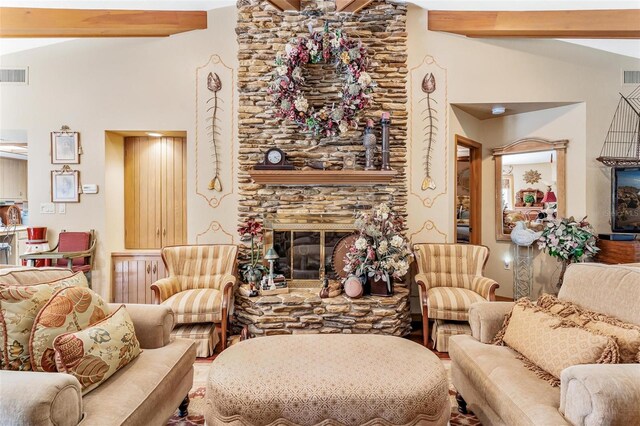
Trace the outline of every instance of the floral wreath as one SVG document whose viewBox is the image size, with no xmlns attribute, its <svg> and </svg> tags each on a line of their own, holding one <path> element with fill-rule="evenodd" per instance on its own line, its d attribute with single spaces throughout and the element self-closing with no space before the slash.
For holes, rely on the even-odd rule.
<svg viewBox="0 0 640 426">
<path fill-rule="evenodd" d="M 340 30 L 330 31 L 326 24 L 323 32 L 313 32 L 307 37 L 294 38 L 286 45 L 284 55 L 280 51 L 276 57 L 274 78 L 268 91 L 273 97 L 273 102 L 276 109 L 275 113 L 278 118 L 292 120 L 307 132 L 323 136 L 333 136 L 339 133 L 343 134 L 351 128 L 357 128 L 357 113 L 368 105 L 371 93 L 375 84 L 366 70 L 369 61 L 366 55 L 366 50 L 360 42 L 349 40 Z M 335 63 L 337 71 L 345 76 L 340 103 L 329 107 L 325 106 L 318 110 L 309 105 L 301 90 L 304 80 L 302 67 L 310 63 L 314 64 L 323 62 L 328 63 Z"/>
</svg>

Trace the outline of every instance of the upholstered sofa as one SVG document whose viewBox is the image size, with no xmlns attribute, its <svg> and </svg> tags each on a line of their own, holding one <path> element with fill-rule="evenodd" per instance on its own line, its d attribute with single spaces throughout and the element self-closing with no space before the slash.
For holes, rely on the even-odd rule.
<svg viewBox="0 0 640 426">
<path fill-rule="evenodd" d="M 75 377 L 63 373 L 25 372 L 0 370 L 0 425 L 139 425 L 143 424 L 156 425 L 165 424 L 179 406 L 184 411 L 188 402 L 187 396 L 193 382 L 193 364 L 195 360 L 195 345 L 191 340 L 177 339 L 170 343 L 170 333 L 174 324 L 174 317 L 170 308 L 165 306 L 129 304 L 126 308 L 134 324 L 136 335 L 143 351 L 138 357 L 119 371 L 96 389 L 83 396 L 79 382 Z M 0 271 L 0 284 L 30 284 L 63 278 L 70 273 L 62 269 L 52 269 L 41 271 L 30 269 L 26 271 Z M 111 304 L 110 308 L 114 310 L 121 305 Z"/>
<path fill-rule="evenodd" d="M 578 365 L 564 369 L 561 374 L 561 387 L 553 387 L 524 366 L 513 350 L 505 346 L 490 344 L 502 326 L 505 315 L 511 311 L 513 302 L 480 302 L 471 305 L 469 313 L 472 335 L 452 336 L 449 341 L 449 352 L 452 362 L 451 370 L 453 383 L 459 393 L 458 401 L 462 410 L 471 409 L 485 425 L 533 425 L 537 426 L 584 425 L 640 425 L 640 364 L 600 364 Z M 567 270 L 558 298 L 578 305 L 583 308 L 611 316 L 628 323 L 640 325 L 640 266 L 588 264 L 573 264 Z"/>
</svg>

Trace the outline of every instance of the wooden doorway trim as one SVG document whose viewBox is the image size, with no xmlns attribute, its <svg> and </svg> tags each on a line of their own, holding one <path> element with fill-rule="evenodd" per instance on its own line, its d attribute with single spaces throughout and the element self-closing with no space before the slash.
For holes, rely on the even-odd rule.
<svg viewBox="0 0 640 426">
<path fill-rule="evenodd" d="M 470 228 L 470 244 L 478 245 L 482 245 L 482 200 L 481 196 L 482 190 L 482 144 L 466 137 L 456 134 L 455 139 L 456 152 L 459 145 L 470 149 L 469 157 L 470 165 L 470 206 L 471 212 L 469 224 Z M 457 208 L 457 183 L 454 186 L 454 213 Z M 454 239 L 457 243 L 457 223 L 454 223 Z M 457 153 L 456 155 L 454 176 L 457 178 Z"/>
</svg>

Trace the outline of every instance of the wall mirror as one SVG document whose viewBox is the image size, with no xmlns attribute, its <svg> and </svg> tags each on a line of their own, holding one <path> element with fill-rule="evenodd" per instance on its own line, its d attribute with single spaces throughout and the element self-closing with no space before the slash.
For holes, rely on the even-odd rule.
<svg viewBox="0 0 640 426">
<path fill-rule="evenodd" d="M 537 138 L 527 138 L 493 149 L 495 168 L 495 211 L 496 241 L 509 241 L 511 232 L 518 221 L 523 221 L 530 229 L 541 230 L 547 221 L 556 217 L 564 217 L 566 205 L 566 148 L 569 140 L 551 141 Z"/>
</svg>

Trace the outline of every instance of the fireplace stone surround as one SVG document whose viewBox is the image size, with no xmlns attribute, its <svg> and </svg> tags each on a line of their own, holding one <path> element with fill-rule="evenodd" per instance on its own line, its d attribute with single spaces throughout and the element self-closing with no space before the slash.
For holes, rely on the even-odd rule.
<svg viewBox="0 0 640 426">
<path fill-rule="evenodd" d="M 249 297 L 246 292 L 238 291 L 235 296 L 234 323 L 237 327 L 247 326 L 252 336 L 283 334 L 318 333 L 347 333 L 360 334 L 364 333 L 403 336 L 410 332 L 409 289 L 401 284 L 395 284 L 395 294 L 391 297 L 369 296 L 353 299 L 343 294 L 336 297 L 323 299 L 319 297 L 323 267 L 327 265 L 327 274 L 331 279 L 336 278 L 330 261 L 336 241 L 343 236 L 351 234 L 354 229 L 353 216 L 319 215 L 269 215 L 264 219 L 265 231 L 265 250 L 274 247 L 280 256 L 279 268 L 275 271 L 284 274 L 289 284 L 289 294 Z"/>
<path fill-rule="evenodd" d="M 403 286 L 396 286 L 394 295 L 390 297 L 366 296 L 359 299 L 352 299 L 343 294 L 332 298 L 323 299 L 318 296 L 319 289 L 303 288 L 293 289 L 287 294 L 268 296 L 248 297 L 236 292 L 235 299 L 234 326 L 237 328 L 247 326 L 252 336 L 265 336 L 281 334 L 326 333 L 361 334 L 380 334 L 402 336 L 409 334 L 411 330 L 411 322 L 409 304 L 409 290 Z"/>
<path fill-rule="evenodd" d="M 312 214 L 341 216 L 352 220 L 354 211 L 369 209 L 382 202 L 389 204 L 394 211 L 406 217 L 407 201 L 406 171 L 407 141 L 407 59 L 406 4 L 383 0 L 376 0 L 357 13 L 336 13 L 335 0 L 301 0 L 301 10 L 280 12 L 262 0 L 239 0 L 236 32 L 239 47 L 238 58 L 238 89 L 239 103 L 238 122 L 239 160 L 240 168 L 238 173 L 239 223 L 251 218 L 263 221 L 271 215 L 303 216 Z M 267 91 L 274 69 L 274 59 L 292 37 L 309 34 L 309 25 L 315 30 L 321 30 L 326 21 L 331 29 L 340 28 L 348 37 L 362 41 L 371 60 L 368 72 L 377 84 L 368 108 L 361 113 L 359 128 L 345 135 L 329 138 L 317 138 L 300 132 L 295 124 L 283 122 L 274 117 L 271 98 Z M 308 333 L 373 333 L 403 336 L 410 332 L 409 289 L 397 283 L 394 297 L 367 296 L 359 299 L 352 299 L 344 295 L 326 299 L 319 298 L 320 282 L 307 268 L 312 280 L 293 281 L 289 294 L 250 298 L 237 291 L 235 298 L 234 324 L 236 328 L 247 325 L 252 335 Z M 310 161 L 323 163 L 326 170 L 341 170 L 344 156 L 356 155 L 357 168 L 362 169 L 365 161 L 362 134 L 367 117 L 377 122 L 375 131 L 380 145 L 379 120 L 383 111 L 391 112 L 390 145 L 390 164 L 396 174 L 383 183 L 342 185 L 321 184 L 305 185 L 260 184 L 253 180 L 250 173 L 256 163 L 261 162 L 267 149 L 278 146 L 297 169 L 307 169 Z M 334 103 L 343 86 L 342 77 L 324 63 L 305 67 L 306 96 L 314 107 Z M 267 249 L 271 243 L 267 234 Z"/>
</svg>

